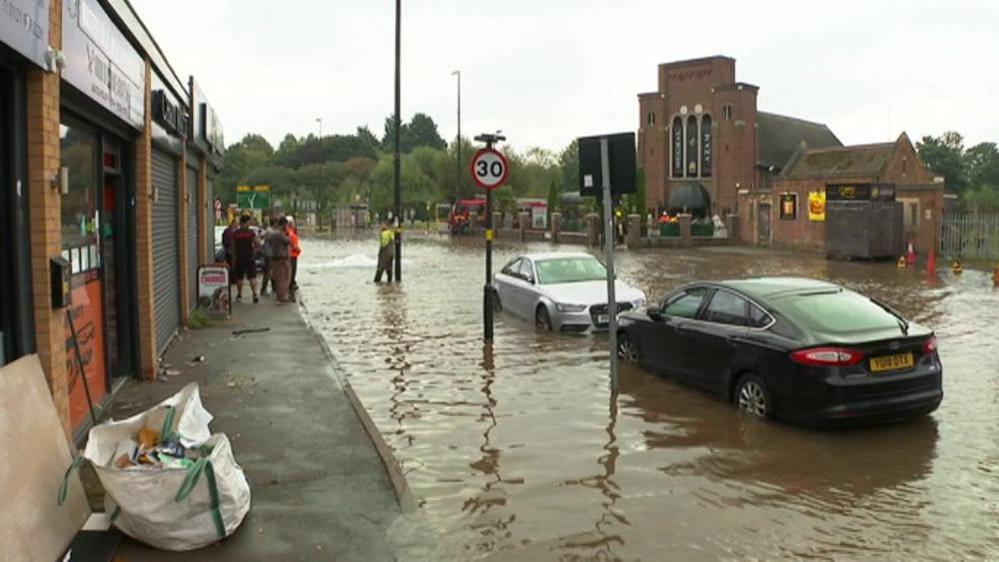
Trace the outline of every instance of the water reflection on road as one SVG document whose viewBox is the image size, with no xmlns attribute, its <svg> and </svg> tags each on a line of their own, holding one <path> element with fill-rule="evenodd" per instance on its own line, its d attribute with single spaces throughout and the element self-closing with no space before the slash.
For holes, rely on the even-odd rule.
<svg viewBox="0 0 999 562">
<path fill-rule="evenodd" d="M 881 298 L 938 332 L 945 371 L 945 401 L 932 417 L 862 431 L 814 432 L 744 418 L 717 400 L 642 371 L 624 367 L 618 396 L 608 390 L 606 338 L 543 335 L 520 321 L 499 315 L 494 347 L 481 342 L 482 247 L 473 242 L 411 241 L 406 244 L 403 285 L 375 286 L 365 256 L 374 257 L 374 240 L 307 241 L 299 278 L 314 322 L 320 327 L 372 417 L 395 452 L 421 505 L 420 516 L 448 547 L 448 556 L 463 559 L 628 559 L 807 558 L 974 559 L 999 557 L 999 354 L 994 353 L 999 321 L 999 298 L 983 272 L 967 271 L 959 278 L 945 271 L 936 280 L 886 264 L 828 262 L 810 256 L 742 250 L 621 252 L 618 275 L 655 296 L 687 280 L 765 275 L 802 275 L 832 280 Z M 550 246 L 498 245 L 497 266 L 519 252 Z"/>
</svg>

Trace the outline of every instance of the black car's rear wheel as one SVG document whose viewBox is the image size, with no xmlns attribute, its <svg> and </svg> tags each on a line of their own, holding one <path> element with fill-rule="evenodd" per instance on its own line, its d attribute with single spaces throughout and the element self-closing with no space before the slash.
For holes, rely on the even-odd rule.
<svg viewBox="0 0 999 562">
<path fill-rule="evenodd" d="M 548 331 L 552 331 L 552 325 L 549 313 L 547 307 L 543 305 L 538 305 L 535 316 L 535 327 Z"/>
<path fill-rule="evenodd" d="M 618 335 L 617 342 L 617 350 L 618 358 L 628 363 L 635 364 L 639 363 L 640 359 L 640 353 L 638 347 L 630 336 L 622 333 Z"/>
<path fill-rule="evenodd" d="M 753 374 L 747 374 L 741 378 L 737 384 L 734 395 L 734 402 L 738 409 L 752 415 L 765 418 L 771 414 L 771 402 L 769 393 L 765 383 L 761 377 Z"/>
</svg>

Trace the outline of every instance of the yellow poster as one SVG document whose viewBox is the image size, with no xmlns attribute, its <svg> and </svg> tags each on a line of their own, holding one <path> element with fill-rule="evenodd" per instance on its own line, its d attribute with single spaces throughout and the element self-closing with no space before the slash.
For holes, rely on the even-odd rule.
<svg viewBox="0 0 999 562">
<path fill-rule="evenodd" d="M 809 220 L 816 222 L 824 222 L 825 218 L 826 198 L 824 192 L 820 191 L 809 192 L 808 201 Z"/>
</svg>

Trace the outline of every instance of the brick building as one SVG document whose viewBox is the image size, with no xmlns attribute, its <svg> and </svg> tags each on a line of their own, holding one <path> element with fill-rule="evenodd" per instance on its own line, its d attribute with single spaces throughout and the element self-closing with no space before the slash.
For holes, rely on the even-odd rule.
<svg viewBox="0 0 999 562">
<path fill-rule="evenodd" d="M 825 240 L 824 224 L 807 214 L 777 214 L 778 193 L 795 193 L 799 204 L 807 203 L 809 194 L 824 190 L 828 185 L 852 183 L 892 183 L 897 187 L 898 200 L 905 205 L 905 234 L 924 249 L 934 243 L 942 200 L 942 190 L 922 165 L 904 133 L 896 142 L 866 146 L 845 147 L 825 124 L 757 110 L 758 86 L 736 80 L 735 59 L 716 56 L 661 64 L 658 68 L 658 88 L 654 92 L 639 94 L 638 162 L 646 174 L 646 203 L 649 211 L 682 211 L 670 202 L 670 195 L 691 184 L 702 186 L 710 202 L 706 209 L 685 209 L 696 214 L 725 216 L 731 213 L 739 215 L 739 234 L 744 242 L 822 248 Z"/>
<path fill-rule="evenodd" d="M 223 148 L 222 130 L 215 111 L 192 78 L 181 80 L 127 0 L 10 0 L 0 16 L 0 242 L 4 248 L 0 267 L 0 366 L 26 354 L 38 353 L 66 433 L 80 436 L 88 423 L 82 380 L 85 375 L 96 403 L 108 402 L 121 381 L 129 377 L 154 377 L 159 357 L 195 306 L 197 265 L 210 261 L 213 243 L 213 179 L 220 167 Z M 52 270 L 63 264 L 68 268 L 70 305 L 56 302 L 63 283 L 52 281 Z M 78 336 L 83 373 L 70 339 L 70 317 Z"/>
</svg>

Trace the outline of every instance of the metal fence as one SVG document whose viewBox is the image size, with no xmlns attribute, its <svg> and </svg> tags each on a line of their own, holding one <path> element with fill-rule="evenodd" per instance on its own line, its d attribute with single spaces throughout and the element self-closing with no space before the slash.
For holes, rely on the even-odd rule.
<svg viewBox="0 0 999 562">
<path fill-rule="evenodd" d="M 999 213 L 963 212 L 950 211 L 944 213 L 941 237 L 941 255 L 966 258 L 999 259 Z"/>
</svg>

